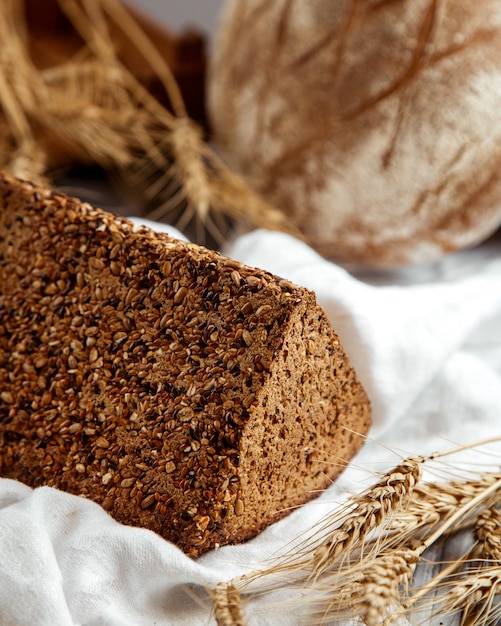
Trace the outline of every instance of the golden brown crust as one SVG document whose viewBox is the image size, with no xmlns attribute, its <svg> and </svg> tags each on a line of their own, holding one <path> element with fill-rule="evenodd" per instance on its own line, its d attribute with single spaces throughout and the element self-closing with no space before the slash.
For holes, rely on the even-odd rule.
<svg viewBox="0 0 501 626">
<path fill-rule="evenodd" d="M 212 547 L 248 538 L 279 517 L 286 508 L 303 503 L 338 473 L 338 460 L 345 464 L 360 446 L 364 435 L 370 423 L 370 405 L 338 341 L 311 292 L 264 272 L 241 265 L 214 252 L 158 234 L 63 195 L 6 177 L 0 177 L 0 474 L 35 486 L 47 484 L 97 501 L 119 521 L 152 529 L 194 556 Z"/>
</svg>

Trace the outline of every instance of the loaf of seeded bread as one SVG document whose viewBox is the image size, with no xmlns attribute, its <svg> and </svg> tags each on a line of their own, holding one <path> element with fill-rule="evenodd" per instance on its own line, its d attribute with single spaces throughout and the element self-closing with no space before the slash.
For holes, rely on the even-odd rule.
<svg viewBox="0 0 501 626">
<path fill-rule="evenodd" d="M 180 242 L 61 194 L 6 176 L 0 176 L 0 476 L 16 479 L 32 486 L 47 485 L 94 500 L 120 522 L 152 529 L 193 556 L 220 545 L 244 541 L 327 487 L 359 448 L 370 423 L 370 404 L 337 338 L 311 292 L 261 270 L 252 269 L 199 246 Z"/>
</svg>

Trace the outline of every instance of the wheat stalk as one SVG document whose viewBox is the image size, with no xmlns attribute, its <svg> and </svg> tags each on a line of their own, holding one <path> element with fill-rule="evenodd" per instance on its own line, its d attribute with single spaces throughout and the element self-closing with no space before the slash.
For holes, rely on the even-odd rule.
<svg viewBox="0 0 501 626">
<path fill-rule="evenodd" d="M 383 540 L 379 538 L 379 546 L 383 543 L 386 549 L 390 549 L 397 545 L 401 545 L 408 539 L 414 540 L 421 536 L 421 533 L 435 527 L 454 512 L 468 504 L 472 499 L 485 494 L 487 489 L 501 478 L 501 473 L 492 472 L 472 479 L 461 481 L 454 480 L 449 482 L 420 483 L 415 487 L 411 498 L 399 515 L 391 518 L 386 526 L 386 534 Z M 456 532 L 471 525 L 477 511 L 474 511 L 458 520 L 456 525 L 452 527 L 451 532 Z M 491 496 L 485 499 L 482 506 L 490 506 L 499 496 L 495 491 Z"/>
<path fill-rule="evenodd" d="M 495 495 L 499 505 L 499 494 L 501 490 L 501 476 L 498 474 L 494 474 L 494 478 L 492 481 L 488 475 L 484 475 L 484 478 L 488 477 L 488 484 L 483 491 L 477 494 L 457 508 L 452 511 L 438 527 L 431 530 L 430 534 L 420 541 L 419 547 L 415 551 L 416 555 L 420 557 L 430 546 L 445 535 L 451 530 L 457 527 L 458 522 L 464 524 L 464 520 L 470 518 L 473 513 L 490 501 L 491 496 Z M 410 608 L 422 600 L 422 598 L 432 592 L 440 585 L 447 581 L 450 572 L 456 568 L 458 564 L 454 564 L 440 573 L 417 591 L 403 604 L 404 611 L 408 612 Z"/>
<path fill-rule="evenodd" d="M 382 623 L 389 613 L 401 607 L 401 596 L 407 589 L 412 579 L 417 558 L 412 550 L 404 548 L 390 553 L 379 554 L 370 558 L 365 558 L 348 567 L 344 566 L 316 580 L 314 585 L 306 589 L 309 605 L 308 617 L 316 623 L 323 623 L 341 619 L 350 620 L 356 616 L 368 626 L 374 626 Z"/>
<path fill-rule="evenodd" d="M 313 537 L 295 546 L 293 556 L 283 558 L 273 563 L 269 569 L 254 572 L 234 579 L 231 583 L 242 590 L 257 580 L 263 581 L 269 575 L 273 580 L 267 588 L 274 591 L 276 575 L 282 574 L 293 580 L 298 578 L 310 585 L 333 571 L 342 572 L 353 563 L 353 556 L 358 560 L 365 544 L 372 545 L 368 537 L 396 512 L 400 510 L 402 503 L 415 486 L 421 475 L 421 466 L 426 457 L 404 459 L 400 464 L 382 476 L 376 484 L 351 499 L 343 515 L 335 514 L 316 527 Z"/>
<path fill-rule="evenodd" d="M 174 221 L 184 229 L 191 221 L 198 227 L 194 235 L 200 241 L 208 231 L 218 243 L 222 243 L 226 220 L 231 219 L 245 227 L 260 227 L 288 232 L 301 238 L 299 230 L 279 211 L 270 205 L 222 162 L 207 143 L 200 128 L 187 115 L 182 96 L 171 70 L 138 24 L 117 0 L 58 0 L 60 6 L 85 42 L 84 47 L 72 58 L 57 66 L 42 70 L 37 69 L 29 56 L 26 44 L 26 29 L 17 0 L 6 0 L 0 8 L 0 36 L 2 40 L 2 57 L 0 61 L 0 106 L 4 114 L 0 118 L 0 168 L 18 177 L 44 182 L 49 175 L 50 163 L 62 150 L 61 159 L 96 164 L 108 171 L 117 173 L 127 190 L 138 189 L 151 200 L 146 215 L 152 219 Z M 136 48 L 162 82 L 172 107 L 173 113 L 151 95 L 119 60 L 108 30 L 110 22 L 119 28 Z"/>
<path fill-rule="evenodd" d="M 435 591 L 449 585 L 456 586 L 461 580 L 472 589 L 471 582 L 458 576 L 464 565 L 474 566 L 479 575 L 478 558 L 473 551 L 444 567 L 438 575 L 411 593 L 411 582 L 416 567 L 432 545 L 461 530 L 475 531 L 478 543 L 484 550 L 481 573 L 485 584 L 476 590 L 475 605 L 465 602 L 460 588 L 456 593 L 453 605 L 440 605 L 444 615 L 461 606 L 465 616 L 474 616 L 473 624 L 489 624 L 499 613 L 493 600 L 498 588 L 495 568 L 500 564 L 492 557 L 499 556 L 499 513 L 501 486 L 501 473 L 494 472 L 447 482 L 421 483 L 420 478 L 423 464 L 470 446 L 465 446 L 455 450 L 429 456 L 406 459 L 391 471 L 382 476 L 374 485 L 349 501 L 344 513 L 331 516 L 315 527 L 313 537 L 294 547 L 293 554 L 272 563 L 269 567 L 232 580 L 229 584 L 245 597 L 264 594 L 272 594 L 283 589 L 291 593 L 300 608 L 307 611 L 311 623 L 322 623 L 342 619 L 359 619 L 370 626 L 378 624 L 391 624 L 417 607 L 424 606 Z M 489 597 L 487 579 L 492 583 Z M 482 588 L 486 598 L 480 594 Z"/>
<path fill-rule="evenodd" d="M 385 475 L 373 486 L 355 499 L 353 508 L 345 520 L 328 535 L 313 552 L 308 564 L 316 575 L 321 575 L 324 570 L 329 567 L 342 556 L 348 554 L 356 548 L 361 546 L 370 533 L 383 524 L 393 513 L 401 508 L 403 502 L 410 494 L 420 479 L 421 473 L 421 468 L 424 458 L 420 457 L 405 460 L 390 472 Z"/>
<path fill-rule="evenodd" d="M 38 143 L 35 138 L 28 111 L 33 107 L 34 92 L 43 91 L 41 81 L 34 77 L 31 83 L 33 67 L 28 58 L 22 35 L 16 27 L 19 21 L 19 3 L 14 0 L 5 0 L 0 11 L 0 39 L 2 43 L 2 59 L 0 65 L 0 106 L 6 119 L 0 131 L 2 138 L 2 155 L 8 155 L 6 164 L 0 162 L 3 167 L 10 170 L 15 176 L 30 177 L 38 181 L 44 181 L 44 173 L 47 167 L 47 159 L 42 150 L 38 150 Z"/>
<path fill-rule="evenodd" d="M 316 612 L 329 619 L 348 613 L 352 616 L 359 616 L 369 626 L 385 623 L 389 624 L 399 617 L 408 613 L 410 608 L 445 581 L 455 572 L 462 562 L 454 563 L 412 596 L 407 597 L 407 590 L 416 566 L 430 546 L 451 532 L 463 527 L 479 507 L 489 501 L 492 494 L 499 496 L 501 485 L 501 476 L 495 473 L 493 477 L 485 475 L 463 496 L 461 506 L 449 506 L 446 513 L 443 509 L 438 521 L 434 515 L 427 534 L 415 537 L 408 531 L 397 542 L 392 534 L 375 540 L 370 549 L 357 554 L 358 566 L 353 567 L 345 562 L 337 568 L 335 574 L 322 581 L 322 587 L 326 590 L 323 598 L 316 597 Z M 433 502 L 440 489 L 440 485 L 423 486 Z M 416 489 L 409 497 L 407 512 L 417 503 L 422 504 Z M 451 490 L 454 494 L 460 483 L 456 483 Z M 449 607 L 445 607 L 446 612 L 453 612 Z M 312 587 L 318 586 L 316 581 Z M 392 527 L 391 521 L 388 528 Z"/>
</svg>

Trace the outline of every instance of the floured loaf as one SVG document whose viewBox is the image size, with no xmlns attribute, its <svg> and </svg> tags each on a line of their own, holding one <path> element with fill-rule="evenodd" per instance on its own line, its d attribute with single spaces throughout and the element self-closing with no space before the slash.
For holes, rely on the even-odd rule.
<svg viewBox="0 0 501 626">
<path fill-rule="evenodd" d="M 266 2 L 258 0 L 224 0 L 211 56 L 207 99 L 213 140 L 226 162 L 298 228 L 308 243 L 321 254 L 338 262 L 368 266 L 392 267 L 432 261 L 450 252 L 480 243 L 501 227 L 501 62 L 501 2 L 497 0 L 441 0 L 360 1 Z"/>
<path fill-rule="evenodd" d="M 0 179 L 0 474 L 34 486 L 48 485 L 98 501 L 119 522 L 150 528 L 194 556 L 215 546 L 247 539 L 326 487 L 361 445 L 370 422 L 369 401 L 314 294 L 266 272 L 249 268 L 204 248 L 174 240 L 66 196 L 5 176 Z"/>
</svg>

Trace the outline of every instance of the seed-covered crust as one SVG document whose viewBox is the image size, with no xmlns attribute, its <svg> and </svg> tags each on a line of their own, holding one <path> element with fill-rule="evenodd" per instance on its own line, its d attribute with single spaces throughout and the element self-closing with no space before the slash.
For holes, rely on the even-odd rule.
<svg viewBox="0 0 501 626">
<path fill-rule="evenodd" d="M 0 187 L 0 474 L 34 486 L 48 485 L 92 499 L 102 505 L 117 521 L 148 528 L 171 540 L 192 556 L 219 545 L 244 540 L 324 488 L 358 449 L 370 422 L 370 404 L 336 337 L 312 293 L 261 270 L 249 268 L 199 246 L 183 243 L 49 190 L 2 175 Z"/>
</svg>

